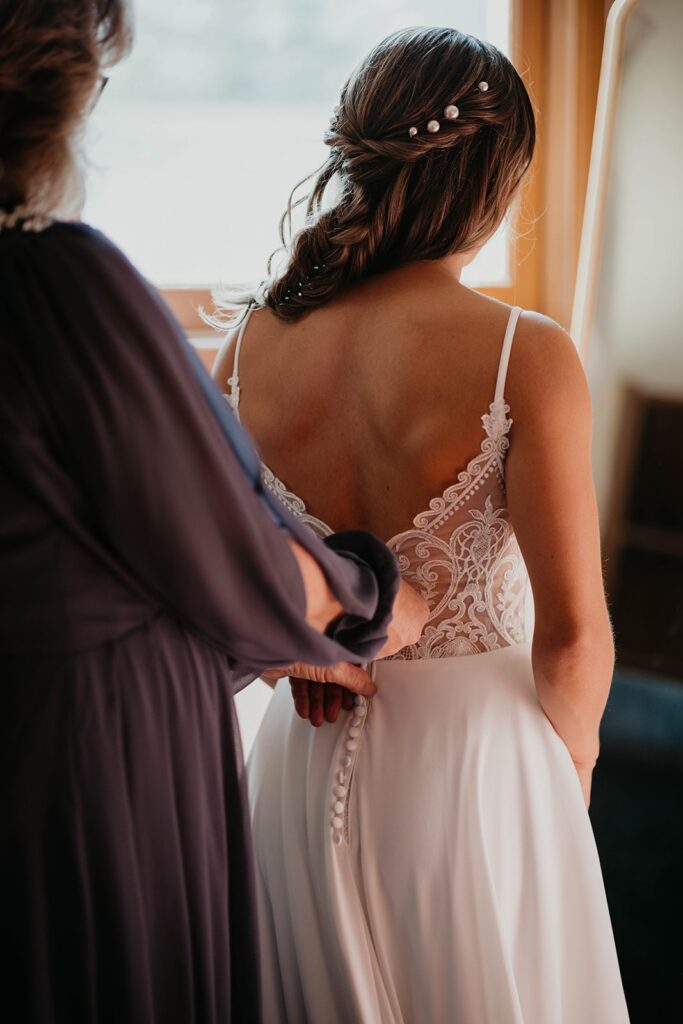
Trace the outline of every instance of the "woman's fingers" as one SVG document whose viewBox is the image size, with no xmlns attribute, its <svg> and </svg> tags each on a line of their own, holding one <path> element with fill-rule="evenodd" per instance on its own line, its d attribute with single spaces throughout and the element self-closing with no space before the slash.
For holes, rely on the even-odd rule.
<svg viewBox="0 0 683 1024">
<path fill-rule="evenodd" d="M 290 677 L 290 685 L 296 711 L 298 715 L 304 719 L 308 719 L 310 715 L 309 684 L 308 680 L 298 678 L 294 677 Z"/>
<path fill-rule="evenodd" d="M 375 683 L 369 674 L 362 667 L 347 663 L 340 663 L 332 667 L 332 673 L 329 677 L 329 681 L 337 683 L 353 693 L 369 697 L 374 695 L 376 691 Z"/>
<path fill-rule="evenodd" d="M 342 708 L 345 710 L 352 710 L 354 706 L 354 694 L 350 691 L 343 687 L 341 689 L 341 696 Z"/>
<path fill-rule="evenodd" d="M 342 706 L 342 689 L 337 683 L 328 683 L 324 689 L 324 716 L 326 721 L 333 723 L 337 720 L 339 714 Z"/>
<path fill-rule="evenodd" d="M 342 708 L 349 710 L 353 707 L 353 694 L 334 683 L 329 683 L 322 686 L 323 704 L 323 720 L 333 723 L 337 720 L 339 713 Z M 313 684 L 308 680 L 294 677 L 290 677 L 290 686 L 297 714 L 304 719 L 309 719 L 311 715 L 310 688 Z"/>
<path fill-rule="evenodd" d="M 361 667 L 346 662 L 327 667 L 313 666 L 298 663 L 289 667 L 291 689 L 296 711 L 299 716 L 310 721 L 316 727 L 322 725 L 324 721 L 335 722 L 342 708 L 349 710 L 353 709 L 355 693 L 371 698 L 376 691 L 375 683 L 369 674 Z"/>
<path fill-rule="evenodd" d="M 287 668 L 274 668 L 262 671 L 259 677 L 270 685 L 275 685 L 279 679 L 289 674 Z"/>
<path fill-rule="evenodd" d="M 324 712 L 324 694 L 325 684 L 316 682 L 309 683 L 310 721 L 313 726 L 318 727 L 322 725 L 325 717 Z"/>
<path fill-rule="evenodd" d="M 354 693 L 369 697 L 374 695 L 376 687 L 371 677 L 364 669 L 359 666 L 348 663 L 339 663 L 329 666 L 319 666 L 296 663 L 288 667 L 285 674 L 297 679 L 302 679 L 321 684 L 337 683 L 345 687 Z"/>
</svg>

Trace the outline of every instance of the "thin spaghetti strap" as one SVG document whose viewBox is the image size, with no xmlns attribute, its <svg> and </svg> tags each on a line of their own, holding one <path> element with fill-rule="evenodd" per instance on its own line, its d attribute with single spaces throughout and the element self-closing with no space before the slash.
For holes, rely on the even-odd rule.
<svg viewBox="0 0 683 1024">
<path fill-rule="evenodd" d="M 508 366 L 512 344 L 517 323 L 522 310 L 520 307 L 513 307 L 510 314 L 502 346 L 501 354 L 494 398 L 494 403 L 498 404 L 504 400 L 504 392 Z"/>
<path fill-rule="evenodd" d="M 226 382 L 229 388 L 228 397 L 231 405 L 239 421 L 239 406 L 241 390 L 239 372 L 239 361 L 242 343 L 246 327 L 254 308 L 254 304 L 250 303 L 243 317 L 239 327 L 236 342 L 232 373 Z"/>
</svg>

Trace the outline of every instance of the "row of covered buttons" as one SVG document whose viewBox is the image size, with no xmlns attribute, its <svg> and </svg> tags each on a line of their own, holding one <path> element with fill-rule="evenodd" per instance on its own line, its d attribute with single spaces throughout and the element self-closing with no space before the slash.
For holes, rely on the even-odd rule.
<svg viewBox="0 0 683 1024">
<path fill-rule="evenodd" d="M 333 798 L 331 823 L 333 843 L 340 846 L 344 841 L 344 829 L 347 805 L 351 776 L 362 730 L 368 708 L 366 698 L 358 694 L 354 699 L 354 709 L 349 721 L 342 747 L 342 754 L 340 758 L 333 791 Z"/>
</svg>

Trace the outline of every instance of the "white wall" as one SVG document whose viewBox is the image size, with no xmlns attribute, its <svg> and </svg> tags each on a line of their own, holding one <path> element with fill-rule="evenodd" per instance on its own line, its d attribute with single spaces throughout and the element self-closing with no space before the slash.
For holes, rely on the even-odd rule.
<svg viewBox="0 0 683 1024">
<path fill-rule="evenodd" d="M 618 410 L 620 382 L 631 380 L 659 393 L 683 396 L 683 129 L 683 0 L 641 0 L 630 16 L 627 28 L 611 165 L 608 182 L 608 198 L 595 320 L 590 341 L 589 372 L 595 407 L 595 470 L 601 511 L 605 511 L 618 428 Z"/>
</svg>

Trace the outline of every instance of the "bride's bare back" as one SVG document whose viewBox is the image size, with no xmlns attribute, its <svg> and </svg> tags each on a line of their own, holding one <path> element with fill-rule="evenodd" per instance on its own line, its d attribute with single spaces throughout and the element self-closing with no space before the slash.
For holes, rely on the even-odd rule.
<svg viewBox="0 0 683 1024">
<path fill-rule="evenodd" d="M 273 472 L 305 501 L 309 511 L 336 529 L 367 528 L 386 540 L 410 526 L 414 517 L 449 485 L 466 462 L 479 451 L 482 438 L 481 416 L 492 399 L 503 337 L 510 310 L 505 304 L 482 296 L 457 283 L 457 264 L 446 260 L 430 265 L 415 264 L 367 281 L 295 323 L 282 323 L 268 310 L 257 311 L 250 319 L 240 351 L 240 415 Z M 213 374 L 225 391 L 233 369 L 235 338 L 231 337 L 218 358 Z"/>
<path fill-rule="evenodd" d="M 242 340 L 239 368 L 240 416 L 258 444 L 265 462 L 282 482 L 305 502 L 307 511 L 335 530 L 365 527 L 387 541 L 408 528 L 480 450 L 483 435 L 481 418 L 492 400 L 510 307 L 459 284 L 458 256 L 406 266 L 360 283 L 298 321 L 282 322 L 268 309 L 255 311 Z M 585 378 L 574 346 L 563 330 L 546 317 L 525 311 L 519 319 L 504 391 L 513 419 L 505 473 L 507 509 L 528 569 L 537 608 L 536 640 L 547 634 L 553 644 L 605 618 L 597 520 L 590 456 L 591 415 Z M 225 392 L 233 369 L 234 333 L 219 355 L 213 374 Z"/>
</svg>

